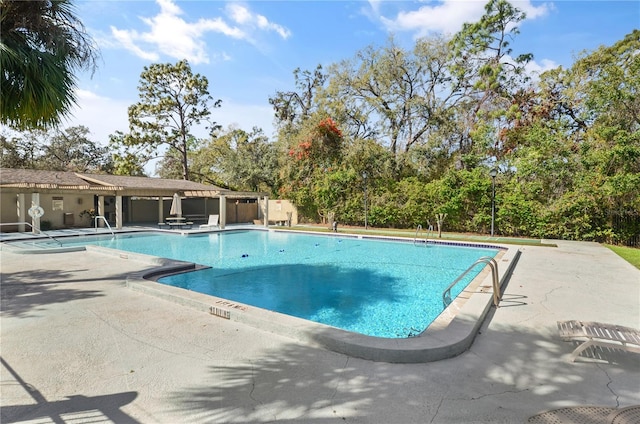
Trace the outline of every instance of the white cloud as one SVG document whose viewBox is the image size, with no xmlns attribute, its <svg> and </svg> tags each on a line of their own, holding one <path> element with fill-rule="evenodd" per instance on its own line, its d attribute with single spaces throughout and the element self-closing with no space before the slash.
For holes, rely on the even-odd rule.
<svg viewBox="0 0 640 424">
<path fill-rule="evenodd" d="M 457 1 L 450 0 L 447 0 L 434 6 L 423 6 L 416 10 L 399 12 L 395 18 L 389 19 L 381 16 L 381 21 L 390 31 L 410 31 L 415 32 L 417 37 L 421 37 L 433 32 L 447 34 L 451 34 L 460 30 L 464 22 L 470 22 L 478 19 L 484 13 L 484 3 L 475 1 L 462 3 Z"/>
<path fill-rule="evenodd" d="M 424 5 L 415 10 L 398 12 L 395 17 L 388 18 L 380 14 L 380 1 L 372 0 L 369 3 L 373 11 L 388 30 L 398 32 L 405 31 L 414 32 L 417 37 L 423 37 L 430 33 L 452 34 L 458 32 L 464 23 L 478 21 L 485 12 L 484 7 L 487 1 L 467 0 L 444 0 L 432 5 Z M 527 19 L 533 19 L 545 15 L 552 6 L 547 3 L 537 6 L 532 5 L 530 0 L 512 2 L 513 4 L 527 14 Z"/>
<path fill-rule="evenodd" d="M 119 30 L 111 25 L 112 35 L 124 48 L 131 51 L 137 56 L 147 60 L 153 61 L 157 61 L 159 59 L 159 55 L 157 53 L 153 52 L 144 51 L 135 44 L 134 40 L 139 38 L 138 32 L 134 31 Z"/>
<path fill-rule="evenodd" d="M 117 99 L 101 96 L 89 90 L 83 89 L 76 89 L 78 104 L 71 112 L 71 116 L 63 123 L 63 128 L 81 125 L 88 127 L 91 133 L 91 139 L 103 145 L 107 144 L 110 135 L 117 131 L 128 132 L 128 107 L 135 103 L 138 99 Z M 246 131 L 250 131 L 255 126 L 262 128 L 265 134 L 270 137 L 274 135 L 273 110 L 269 104 L 242 104 L 234 103 L 230 98 L 223 98 L 222 108 L 212 109 L 210 119 L 225 128 L 232 125 L 236 126 Z M 192 129 L 195 136 L 201 138 L 207 138 L 208 132 L 204 126 Z"/>
<path fill-rule="evenodd" d="M 100 96 L 95 93 L 88 90 L 77 89 L 75 93 L 77 97 L 77 105 L 71 112 L 71 116 L 63 123 L 65 127 L 82 125 L 87 127 L 91 133 L 91 140 L 103 145 L 106 145 L 109 139 L 109 135 L 119 131 L 128 132 L 128 106 L 134 103 L 136 100 L 119 100 Z"/>
<path fill-rule="evenodd" d="M 184 12 L 171 0 L 155 0 L 160 7 L 160 11 L 157 15 L 150 17 L 140 17 L 141 21 L 149 28 L 147 32 L 139 32 L 134 29 L 119 29 L 111 26 L 112 35 L 120 45 L 137 56 L 147 60 L 157 61 L 162 54 L 177 59 L 186 59 L 194 64 L 209 63 L 209 56 L 204 38 L 207 32 L 219 33 L 225 36 L 255 44 L 254 35 L 256 31 L 276 32 L 282 39 L 287 39 L 291 34 L 289 30 L 282 26 L 269 21 L 266 17 L 254 13 L 246 6 L 236 3 L 229 3 L 225 9 L 231 23 L 221 17 L 209 18 L 202 18 L 196 21 L 188 21 L 183 18 Z"/>
<path fill-rule="evenodd" d="M 229 3 L 226 8 L 228 14 L 233 21 L 246 28 L 258 29 L 266 31 L 272 31 L 277 33 L 281 38 L 286 39 L 292 34 L 289 30 L 282 26 L 269 21 L 265 16 L 259 14 L 255 14 L 246 6 L 236 3 Z"/>
<path fill-rule="evenodd" d="M 247 8 L 238 4 L 232 4 L 227 5 L 227 11 L 232 20 L 239 24 L 246 24 L 251 22 L 252 18 L 251 14 Z"/>
<path fill-rule="evenodd" d="M 526 13 L 526 19 L 534 19 L 545 16 L 551 11 L 555 9 L 554 3 L 544 3 L 538 6 L 534 6 L 530 1 L 515 1 L 511 3 L 521 10 Z"/>
<path fill-rule="evenodd" d="M 539 79 L 539 75 L 549 70 L 557 68 L 560 65 L 553 61 L 548 59 L 543 59 L 539 61 L 541 62 L 533 61 L 529 62 L 525 67 L 526 73 L 533 78 L 534 81 L 537 81 Z"/>
</svg>

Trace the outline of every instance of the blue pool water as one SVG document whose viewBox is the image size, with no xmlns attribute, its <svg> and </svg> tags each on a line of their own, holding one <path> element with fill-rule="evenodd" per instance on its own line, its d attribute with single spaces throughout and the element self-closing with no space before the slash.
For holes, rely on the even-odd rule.
<svg viewBox="0 0 640 424">
<path fill-rule="evenodd" d="M 163 234 L 127 236 L 91 242 L 73 242 L 80 244 L 94 244 L 117 249 L 198 263 L 212 268 L 161 278 L 160 283 L 195 291 L 372 336 L 392 338 L 403 338 L 419 334 L 443 311 L 442 291 L 481 256 L 496 256 L 498 249 L 456 247 L 440 245 L 415 245 L 411 242 L 368 240 L 352 238 L 259 231 L 240 231 L 187 236 Z M 483 267 L 479 265 L 452 290 L 452 298 L 458 295 Z"/>
</svg>

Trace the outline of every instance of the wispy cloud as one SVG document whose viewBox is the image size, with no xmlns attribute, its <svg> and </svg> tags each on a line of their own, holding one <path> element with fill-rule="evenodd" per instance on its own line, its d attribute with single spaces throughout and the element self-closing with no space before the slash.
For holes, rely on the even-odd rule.
<svg viewBox="0 0 640 424">
<path fill-rule="evenodd" d="M 369 16 L 375 16 L 391 32 L 413 32 L 416 37 L 422 37 L 432 33 L 453 34 L 459 31 L 464 23 L 477 21 L 484 13 L 484 7 L 487 1 L 475 0 L 444 0 L 423 5 L 413 10 L 401 10 L 391 17 L 384 16 L 382 11 L 384 4 L 377 0 L 370 0 L 369 5 L 371 9 Z M 527 19 L 534 19 L 547 14 L 552 5 L 547 2 L 536 7 L 528 0 L 511 2 L 527 14 Z"/>
<path fill-rule="evenodd" d="M 258 14 L 254 14 L 247 6 L 237 3 L 231 3 L 227 5 L 227 12 L 233 21 L 246 28 L 250 28 L 268 31 L 272 31 L 278 34 L 281 38 L 286 39 L 291 35 L 291 32 L 286 28 L 278 24 L 269 21 L 265 16 Z"/>
<path fill-rule="evenodd" d="M 162 55 L 178 59 L 186 59 L 195 64 L 209 62 L 210 58 L 204 36 L 209 32 L 217 33 L 235 39 L 255 44 L 255 35 L 259 32 L 274 32 L 283 39 L 287 39 L 291 34 L 287 28 L 269 21 L 265 16 L 254 13 L 248 6 L 238 3 L 229 3 L 225 9 L 226 17 L 201 18 L 196 21 L 188 21 L 183 16 L 185 12 L 171 0 L 156 0 L 161 12 L 151 17 L 140 17 L 141 22 L 149 29 L 143 32 L 134 29 L 121 29 L 111 26 L 111 34 L 119 46 L 146 60 L 156 61 Z M 228 55 L 214 55 L 227 59 Z"/>
<path fill-rule="evenodd" d="M 119 30 L 111 25 L 112 34 L 115 39 L 121 46 L 135 54 L 137 56 L 147 60 L 154 61 L 158 60 L 159 56 L 155 51 L 146 51 L 136 45 L 136 40 L 141 38 L 137 31 L 129 30 Z"/>
</svg>

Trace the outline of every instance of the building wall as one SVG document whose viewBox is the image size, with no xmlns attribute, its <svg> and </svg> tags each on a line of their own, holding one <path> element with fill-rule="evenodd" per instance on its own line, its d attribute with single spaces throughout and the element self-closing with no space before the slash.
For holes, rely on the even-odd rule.
<svg viewBox="0 0 640 424">
<path fill-rule="evenodd" d="M 237 203 L 233 199 L 229 199 L 226 203 L 226 224 L 245 223 L 250 223 L 257 219 L 258 219 L 258 202 L 248 202 L 240 199 Z"/>
<path fill-rule="evenodd" d="M 158 216 L 158 199 L 132 199 L 130 202 L 130 215 L 127 220 L 131 222 L 157 222 Z M 168 205 L 166 200 L 162 203 L 168 217 L 168 211 L 170 207 L 170 199 Z"/>
<path fill-rule="evenodd" d="M 290 212 L 292 214 L 291 223 L 293 225 L 298 225 L 298 216 L 297 209 L 289 200 L 275 199 L 268 199 L 268 218 L 270 223 L 275 222 L 282 222 L 288 220 L 287 212 Z"/>
<path fill-rule="evenodd" d="M 132 198 L 128 203 L 129 212 L 126 223 L 156 223 L 158 219 L 158 200 L 155 198 Z M 182 200 L 182 212 L 183 216 L 197 216 L 200 221 L 206 222 L 209 214 L 219 214 L 219 199 L 207 198 L 186 198 Z M 170 212 L 172 201 L 172 197 L 165 197 L 163 200 L 163 218 L 171 217 Z"/>
<path fill-rule="evenodd" d="M 219 198 L 187 198 L 183 200 L 182 205 L 183 211 L 183 215 L 202 215 L 208 219 L 208 214 L 219 214 Z M 171 199 L 169 199 L 169 205 L 167 211 L 167 216 L 170 209 Z"/>
<path fill-rule="evenodd" d="M 89 216 L 80 217 L 80 213 L 94 208 L 94 196 L 74 193 L 63 193 L 59 194 L 40 194 L 40 206 L 44 209 L 44 214 L 40 219 L 42 227 L 46 226 L 42 221 L 47 221 L 53 229 L 73 227 L 92 226 L 93 223 Z M 18 197 L 18 193 L 8 193 L 4 192 L 0 194 L 0 222 L 4 223 L 11 222 L 18 222 L 19 218 L 17 205 Z M 25 197 L 26 208 L 25 215 L 25 221 L 31 224 L 31 218 L 28 214 L 28 210 L 31 206 L 31 194 L 26 192 Z M 2 225 L 1 231 L 6 232 L 13 231 L 17 231 L 17 226 L 10 226 Z M 26 231 L 31 231 L 27 225 Z"/>
</svg>

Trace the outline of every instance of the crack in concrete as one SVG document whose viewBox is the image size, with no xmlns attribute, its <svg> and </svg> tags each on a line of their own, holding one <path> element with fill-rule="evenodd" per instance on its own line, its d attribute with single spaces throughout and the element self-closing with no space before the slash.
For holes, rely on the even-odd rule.
<svg viewBox="0 0 640 424">
<path fill-rule="evenodd" d="M 564 286 L 558 286 L 560 287 L 555 287 L 549 291 L 544 293 L 544 297 L 543 298 L 539 303 L 546 311 L 551 312 L 553 312 L 548 308 L 547 308 L 545 304 L 548 300 L 549 297 L 552 293 L 556 291 L 564 288 Z"/>
<path fill-rule="evenodd" d="M 255 374 L 255 367 L 253 361 L 249 361 L 249 362 L 251 366 L 251 387 L 250 391 L 248 395 L 251 400 L 258 404 L 261 404 L 261 402 L 253 396 L 254 392 L 256 388 Z"/>
<path fill-rule="evenodd" d="M 451 397 L 453 398 L 442 397 L 436 409 L 436 410 L 429 422 L 432 423 L 435 421 L 444 402 L 447 400 L 454 402 L 459 401 L 469 401 L 467 400 L 473 401 L 481 399 L 488 397 L 498 396 L 506 394 L 516 394 L 526 392 L 531 389 L 525 389 L 517 390 L 511 389 L 500 392 L 494 393 L 488 393 L 477 397 L 465 398 L 457 398 Z"/>
<path fill-rule="evenodd" d="M 445 399 L 446 398 L 441 398 L 440 402 L 439 403 L 433 416 L 429 422 L 431 423 L 435 422 L 434 421 L 437 417 L 439 413 L 440 408 L 442 405 Z"/>
<path fill-rule="evenodd" d="M 613 380 L 606 370 L 602 368 L 600 364 L 596 364 L 597 368 L 601 370 L 606 376 L 608 380 L 608 381 L 606 385 L 607 389 L 615 396 L 616 408 L 619 408 L 620 404 L 619 399 L 619 395 L 612 389 L 611 385 L 613 382 Z"/>
<path fill-rule="evenodd" d="M 333 393 L 331 395 L 329 399 L 331 401 L 331 405 L 333 405 L 333 401 L 335 398 L 339 388 L 341 381 L 340 377 L 333 389 Z M 347 367 L 349 363 L 349 358 L 350 357 L 346 356 L 345 361 L 342 367 L 341 366 L 341 370 L 345 370 Z"/>
<path fill-rule="evenodd" d="M 341 378 L 338 378 L 331 395 L 329 398 L 329 404 L 331 407 L 333 413 L 337 418 L 341 418 L 342 420 L 346 422 L 347 418 L 343 416 L 338 416 L 338 414 L 336 410 L 335 409 L 334 401 L 336 396 L 338 392 L 338 389 L 341 383 Z M 345 370 L 348 366 L 350 357 L 346 356 L 345 357 L 345 361 L 342 367 L 341 366 L 341 370 Z"/>
<path fill-rule="evenodd" d="M 254 403 L 256 405 L 263 405 L 265 404 L 255 397 L 254 398 L 254 393 L 256 388 L 256 384 L 255 375 L 256 377 L 255 365 L 253 361 L 249 361 L 251 368 L 251 382 L 250 386 L 251 386 L 248 396 Z M 267 422 L 279 422 L 277 411 L 274 411 L 272 415 L 273 419 Z M 254 409 L 255 411 L 255 406 Z"/>
<path fill-rule="evenodd" d="M 501 392 L 493 393 L 489 393 L 481 395 L 482 396 L 474 397 L 473 397 L 468 400 L 477 400 L 493 396 L 498 396 L 511 393 L 512 394 L 516 394 L 526 392 L 530 390 L 531 389 L 522 389 L 520 390 L 506 390 Z"/>
</svg>

